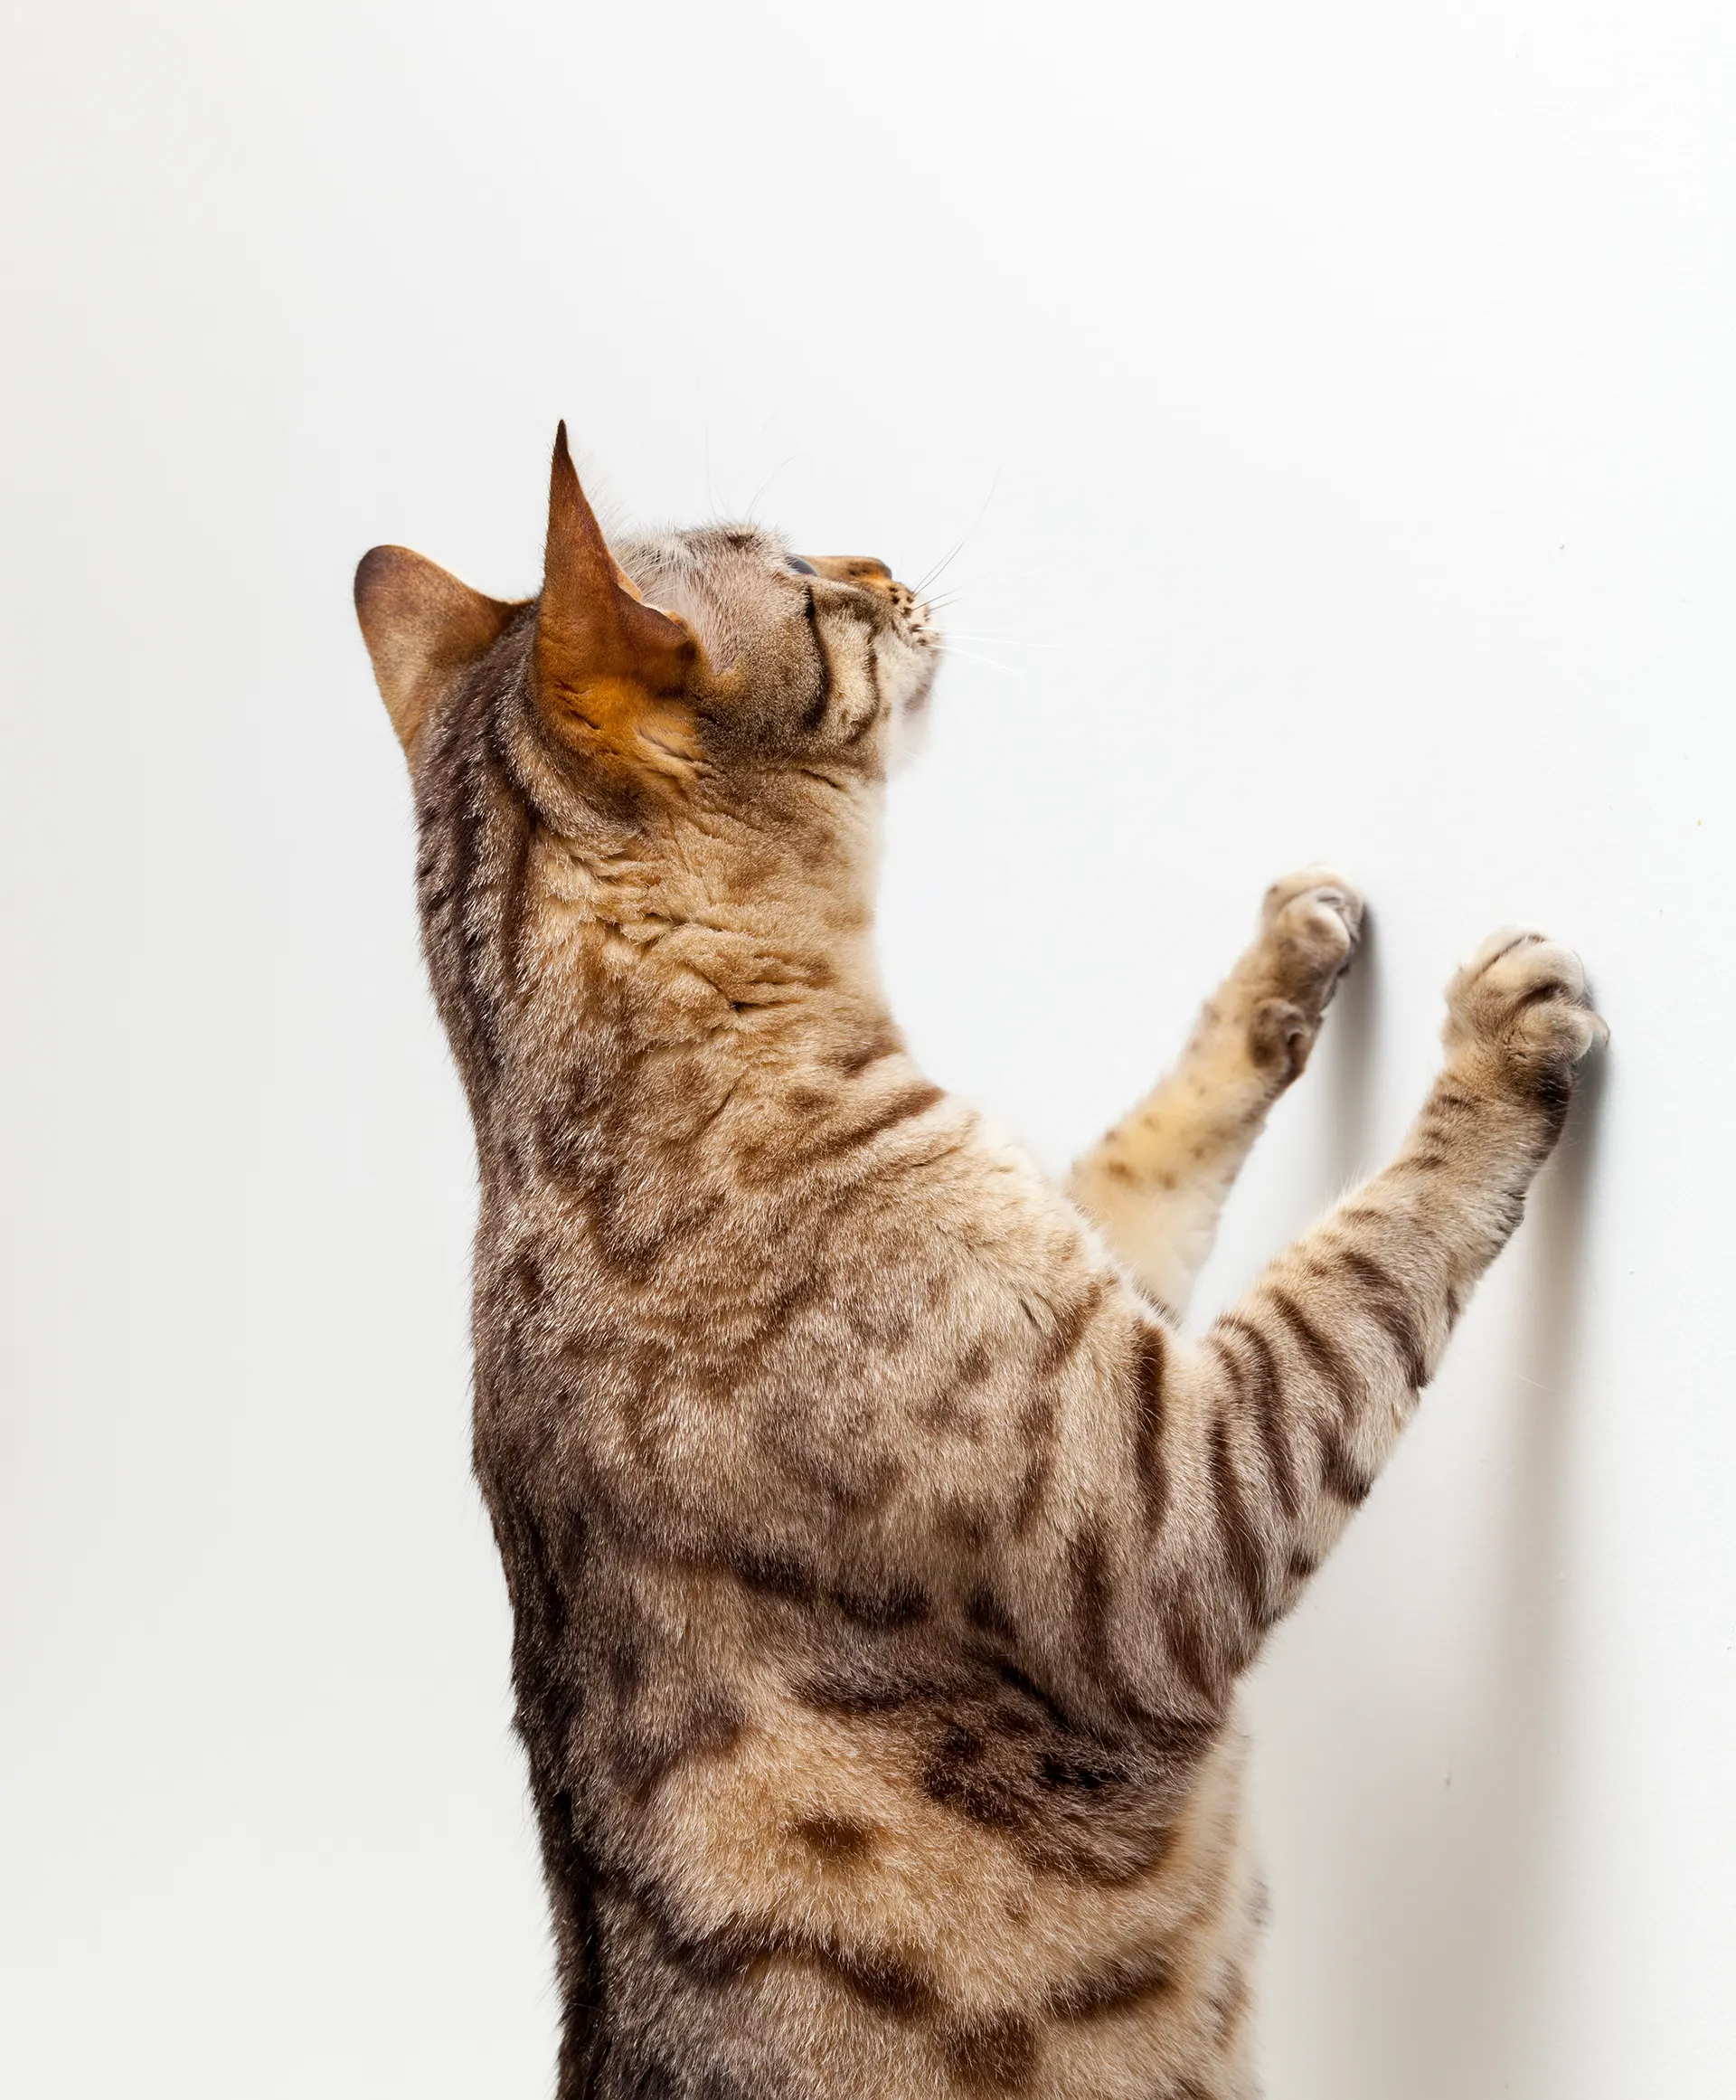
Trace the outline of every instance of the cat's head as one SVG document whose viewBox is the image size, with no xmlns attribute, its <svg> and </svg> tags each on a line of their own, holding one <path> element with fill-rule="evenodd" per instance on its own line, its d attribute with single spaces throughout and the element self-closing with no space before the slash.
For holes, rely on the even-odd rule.
<svg viewBox="0 0 1736 2100">
<path fill-rule="evenodd" d="M 879 782 L 926 706 L 939 660 L 939 638 L 926 605 L 881 562 L 864 557 L 801 557 L 760 526 L 716 525 L 622 540 L 611 551 L 580 488 L 561 424 L 554 445 L 543 586 L 538 599 L 513 603 L 488 599 L 409 549 L 379 546 L 363 558 L 356 575 L 356 607 L 382 696 L 414 775 L 465 711 L 515 752 L 542 822 L 554 828 L 633 825 L 675 832 L 729 816 L 760 828 L 811 804 L 821 809 Z M 458 700 L 482 679 L 493 695 L 484 710 Z"/>
</svg>

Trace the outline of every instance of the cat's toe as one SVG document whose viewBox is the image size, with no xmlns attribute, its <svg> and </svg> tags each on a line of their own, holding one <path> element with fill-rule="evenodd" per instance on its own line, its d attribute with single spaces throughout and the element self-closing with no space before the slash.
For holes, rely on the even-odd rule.
<svg viewBox="0 0 1736 2100">
<path fill-rule="evenodd" d="M 1361 941 L 1364 917 L 1363 903 L 1355 887 L 1334 869 L 1316 866 L 1282 878 L 1269 888 L 1262 908 L 1263 929 L 1276 975 L 1287 995 L 1307 1007 L 1323 1010 Z"/>
<path fill-rule="evenodd" d="M 1583 964 L 1571 950 L 1533 930 L 1505 929 L 1490 937 L 1448 984 L 1446 1038 L 1450 1049 L 1474 1044 L 1491 1052 L 1518 1071 L 1538 1074 L 1570 1072 L 1609 1030 L 1591 1005 Z"/>
</svg>

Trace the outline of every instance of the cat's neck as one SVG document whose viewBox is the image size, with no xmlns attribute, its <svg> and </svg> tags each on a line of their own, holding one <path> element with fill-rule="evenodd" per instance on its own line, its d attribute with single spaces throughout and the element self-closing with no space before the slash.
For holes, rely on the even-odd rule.
<svg viewBox="0 0 1736 2100">
<path fill-rule="evenodd" d="M 745 896 L 731 895 L 712 867 L 577 853 L 568 841 L 549 840 L 537 849 L 542 907 L 526 917 L 533 949 L 521 973 L 535 1024 L 518 1035 L 532 1061 L 531 1093 L 559 1085 L 573 1063 L 615 1066 L 663 1058 L 705 1080 L 780 1084 L 780 1076 L 814 1063 L 849 1071 L 854 1060 L 896 1038 L 874 952 L 871 866 L 839 862 L 829 883 L 816 882 L 810 868 L 783 883 L 760 878 Z"/>
</svg>

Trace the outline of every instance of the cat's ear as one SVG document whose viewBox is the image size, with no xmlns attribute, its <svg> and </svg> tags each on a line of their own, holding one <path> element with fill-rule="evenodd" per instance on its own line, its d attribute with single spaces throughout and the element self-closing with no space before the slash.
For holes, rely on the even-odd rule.
<svg viewBox="0 0 1736 2100">
<path fill-rule="evenodd" d="M 484 654 L 497 639 L 517 606 L 484 596 L 424 557 L 406 548 L 383 544 L 369 551 L 357 568 L 354 584 L 355 608 L 377 681 L 395 732 L 408 757 L 429 706 L 456 674 Z"/>
<path fill-rule="evenodd" d="M 689 698 L 704 670 L 703 650 L 685 622 L 648 604 L 615 562 L 578 480 L 563 421 L 558 428 L 552 458 L 544 580 L 538 614 L 534 663 L 539 704 L 549 727 L 567 744 L 589 757 L 679 777 L 689 772 L 695 749 L 694 719 Z"/>
</svg>

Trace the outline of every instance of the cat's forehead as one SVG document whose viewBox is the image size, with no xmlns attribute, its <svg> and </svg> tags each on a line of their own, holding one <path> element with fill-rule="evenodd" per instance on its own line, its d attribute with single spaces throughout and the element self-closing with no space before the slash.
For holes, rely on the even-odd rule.
<svg viewBox="0 0 1736 2100">
<path fill-rule="evenodd" d="M 717 523 L 693 527 L 639 534 L 622 542 L 617 552 L 622 565 L 637 581 L 642 570 L 649 574 L 673 578 L 733 575 L 743 580 L 754 575 L 785 571 L 788 562 L 788 549 L 781 535 L 768 528 L 750 524 Z"/>
<path fill-rule="evenodd" d="M 688 529 L 646 534 L 622 541 L 615 553 L 621 566 L 649 601 L 688 620 L 717 663 L 730 663 L 751 639 L 787 630 L 799 618 L 805 596 L 782 537 L 766 528 L 751 525 L 715 524 Z"/>
</svg>

